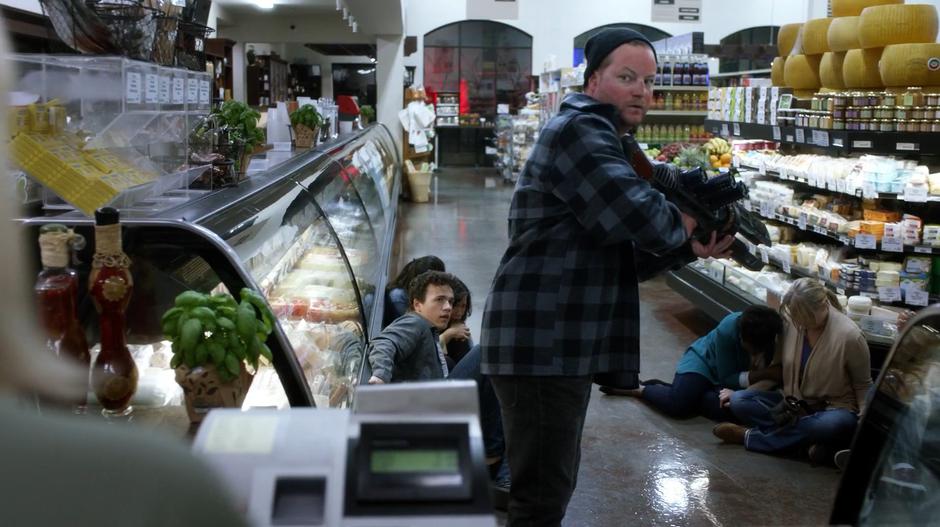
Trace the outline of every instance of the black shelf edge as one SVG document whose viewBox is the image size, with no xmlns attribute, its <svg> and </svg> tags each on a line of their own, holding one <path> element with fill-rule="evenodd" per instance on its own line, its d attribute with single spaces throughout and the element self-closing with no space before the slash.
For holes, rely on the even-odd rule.
<svg viewBox="0 0 940 527">
<path fill-rule="evenodd" d="M 819 148 L 838 154 L 860 153 L 891 155 L 940 155 L 940 133 L 928 132 L 892 132 L 844 131 L 790 126 L 721 121 L 706 119 L 705 124 L 706 131 L 720 137 L 747 139 L 760 139 L 794 145 Z"/>
</svg>

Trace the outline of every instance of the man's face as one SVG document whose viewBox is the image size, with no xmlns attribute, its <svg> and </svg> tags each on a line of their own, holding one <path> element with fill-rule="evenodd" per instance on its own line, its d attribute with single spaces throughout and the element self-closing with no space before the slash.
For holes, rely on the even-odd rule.
<svg viewBox="0 0 940 527">
<path fill-rule="evenodd" d="M 431 324 L 441 330 L 445 329 L 448 326 L 452 309 L 454 297 L 453 291 L 450 286 L 429 284 L 425 294 L 424 301 L 414 300 L 413 305 L 414 311 L 423 317 Z"/>
<path fill-rule="evenodd" d="M 630 127 L 639 126 L 652 101 L 652 89 L 657 68 L 653 52 L 648 46 L 628 43 L 618 47 L 607 57 L 611 60 L 608 65 L 596 71 L 588 81 L 586 93 L 601 102 L 615 105 L 624 124 Z"/>
</svg>

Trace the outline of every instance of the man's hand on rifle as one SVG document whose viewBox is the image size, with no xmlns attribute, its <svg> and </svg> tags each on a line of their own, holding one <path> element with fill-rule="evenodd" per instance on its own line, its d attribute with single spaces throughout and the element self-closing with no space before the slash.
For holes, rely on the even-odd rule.
<svg viewBox="0 0 940 527">
<path fill-rule="evenodd" d="M 734 240 L 734 236 L 729 235 L 725 235 L 719 238 L 713 230 L 708 244 L 704 245 L 695 238 L 690 239 L 692 251 L 697 257 L 704 258 L 728 258 L 731 254 L 730 248 Z"/>
</svg>

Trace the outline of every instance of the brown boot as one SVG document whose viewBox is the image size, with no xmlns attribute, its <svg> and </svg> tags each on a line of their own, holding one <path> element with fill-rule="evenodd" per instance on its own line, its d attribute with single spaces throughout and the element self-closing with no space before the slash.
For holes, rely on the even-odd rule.
<svg viewBox="0 0 940 527">
<path fill-rule="evenodd" d="M 712 431 L 715 436 L 727 443 L 744 445 L 747 428 L 730 422 L 716 424 Z"/>
</svg>

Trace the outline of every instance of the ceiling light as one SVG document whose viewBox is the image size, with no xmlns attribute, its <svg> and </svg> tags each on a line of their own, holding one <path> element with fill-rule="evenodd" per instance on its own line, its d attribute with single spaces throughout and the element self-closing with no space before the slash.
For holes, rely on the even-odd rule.
<svg viewBox="0 0 940 527">
<path fill-rule="evenodd" d="M 352 27 L 352 31 L 353 33 L 357 33 L 358 29 L 358 24 L 357 22 L 353 22 Z"/>
<path fill-rule="evenodd" d="M 343 20 L 347 20 L 349 17 L 349 12 L 347 8 L 343 6 L 342 10 L 342 14 Z"/>
<path fill-rule="evenodd" d="M 370 57 L 370 62 L 374 64 L 376 61 L 377 60 L 373 57 Z"/>
<path fill-rule="evenodd" d="M 336 10 L 339 11 L 342 9 L 342 0 L 336 0 Z"/>
<path fill-rule="evenodd" d="M 260 8 L 263 9 L 272 9 L 274 6 L 274 0 L 254 0 L 255 5 Z"/>
</svg>

